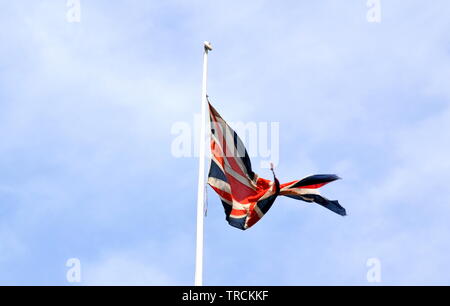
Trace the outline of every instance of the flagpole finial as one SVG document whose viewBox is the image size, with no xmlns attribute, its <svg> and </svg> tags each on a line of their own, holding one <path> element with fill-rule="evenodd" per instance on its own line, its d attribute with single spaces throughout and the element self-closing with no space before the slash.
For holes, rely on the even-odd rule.
<svg viewBox="0 0 450 306">
<path fill-rule="evenodd" d="M 206 52 L 214 50 L 213 49 L 211 43 L 207 41 L 205 41 L 204 44 L 204 48 Z"/>
</svg>

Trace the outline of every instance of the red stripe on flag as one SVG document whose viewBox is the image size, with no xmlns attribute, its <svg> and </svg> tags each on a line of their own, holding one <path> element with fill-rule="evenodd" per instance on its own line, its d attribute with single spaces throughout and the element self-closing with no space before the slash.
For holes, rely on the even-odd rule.
<svg viewBox="0 0 450 306">
<path fill-rule="evenodd" d="M 213 118 L 213 122 L 215 126 L 215 129 L 217 133 L 217 139 L 223 143 L 220 143 L 222 147 L 222 157 L 226 158 L 231 168 L 237 173 L 243 176 L 247 176 L 246 175 L 239 166 L 236 161 L 235 158 L 239 158 L 240 157 L 232 156 L 228 156 L 231 155 L 228 148 L 227 143 L 218 122 L 216 117 L 212 111 L 211 114 Z M 236 150 L 233 142 L 232 147 Z"/>
<path fill-rule="evenodd" d="M 315 184 L 311 185 L 303 186 L 295 187 L 298 188 L 312 189 L 316 189 L 321 187 L 329 183 L 330 182 L 326 182 L 324 183 Z"/>
<path fill-rule="evenodd" d="M 232 209 L 230 215 L 238 216 L 239 217 L 247 215 L 247 211 L 246 210 Z"/>
<path fill-rule="evenodd" d="M 232 197 L 229 193 L 222 190 L 214 186 L 210 185 L 216 192 L 217 193 L 223 198 L 231 202 L 232 202 Z"/>
</svg>

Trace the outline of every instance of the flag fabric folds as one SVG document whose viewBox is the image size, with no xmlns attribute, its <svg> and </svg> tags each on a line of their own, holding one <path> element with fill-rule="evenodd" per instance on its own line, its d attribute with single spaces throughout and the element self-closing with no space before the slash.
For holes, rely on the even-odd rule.
<svg viewBox="0 0 450 306">
<path fill-rule="evenodd" d="M 232 226 L 244 230 L 248 229 L 260 220 L 272 206 L 278 196 L 285 196 L 303 201 L 316 203 L 342 216 L 346 215 L 345 209 L 336 201 L 331 201 L 320 195 L 319 188 L 338 179 L 338 176 L 325 174 L 308 176 L 302 179 L 283 184 L 280 184 L 275 175 L 273 181 L 261 178 L 253 172 L 249 156 L 243 143 L 237 134 L 223 119 L 209 102 L 211 130 L 211 162 L 208 179 L 208 183 L 220 197 L 228 223 Z"/>
</svg>

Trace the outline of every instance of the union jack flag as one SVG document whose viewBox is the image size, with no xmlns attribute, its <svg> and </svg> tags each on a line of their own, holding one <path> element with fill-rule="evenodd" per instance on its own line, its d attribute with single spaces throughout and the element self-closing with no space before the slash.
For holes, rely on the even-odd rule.
<svg viewBox="0 0 450 306">
<path fill-rule="evenodd" d="M 346 210 L 336 201 L 329 200 L 319 194 L 319 188 L 333 181 L 338 180 L 338 176 L 325 174 L 308 176 L 302 179 L 283 184 L 280 184 L 275 175 L 273 181 L 261 178 L 253 172 L 249 156 L 243 143 L 237 134 L 222 118 L 209 102 L 211 130 L 211 164 L 208 179 L 208 183 L 220 197 L 225 211 L 226 219 L 231 226 L 245 230 L 257 223 L 268 211 L 272 206 L 275 200 L 279 195 L 309 202 L 314 202 L 342 216 L 346 216 Z"/>
</svg>

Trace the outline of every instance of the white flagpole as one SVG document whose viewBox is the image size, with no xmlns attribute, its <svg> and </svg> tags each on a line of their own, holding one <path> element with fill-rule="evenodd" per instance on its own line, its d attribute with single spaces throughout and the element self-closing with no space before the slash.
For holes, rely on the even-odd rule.
<svg viewBox="0 0 450 306">
<path fill-rule="evenodd" d="M 205 184 L 205 154 L 206 152 L 205 147 L 206 143 L 205 143 L 207 119 L 206 113 L 207 107 L 207 83 L 208 61 L 208 52 L 212 50 L 211 44 L 208 42 L 204 42 L 203 74 L 201 116 L 200 136 L 199 159 L 198 193 L 197 200 L 197 218 L 196 241 L 196 252 L 195 275 L 195 286 L 202 286 L 203 282 L 203 243 L 204 221 Z"/>
</svg>

